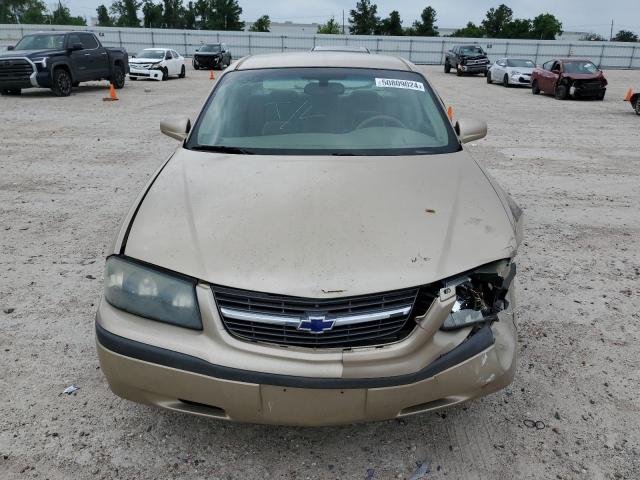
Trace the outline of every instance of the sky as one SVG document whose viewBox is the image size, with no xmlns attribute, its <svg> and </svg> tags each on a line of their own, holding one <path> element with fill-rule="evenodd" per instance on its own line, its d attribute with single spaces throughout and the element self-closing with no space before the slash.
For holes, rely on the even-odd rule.
<svg viewBox="0 0 640 480">
<path fill-rule="evenodd" d="M 630 30 L 640 33 L 640 0 L 451 0 L 372 0 L 378 7 L 378 15 L 385 18 L 391 10 L 399 10 L 404 26 L 410 26 L 419 16 L 423 8 L 430 5 L 437 10 L 439 26 L 449 28 L 465 26 L 468 21 L 479 23 L 489 8 L 505 3 L 513 10 L 515 18 L 532 18 L 541 13 L 553 13 L 563 24 L 563 29 L 567 31 L 583 31 L 599 33 L 608 36 L 613 19 L 615 32 L 622 29 Z M 341 22 L 343 9 L 348 20 L 350 9 L 354 8 L 357 0 L 252 0 L 238 0 L 243 10 L 242 21 L 253 21 L 263 14 L 269 15 L 272 21 L 281 22 L 289 20 L 298 23 L 324 23 L 332 15 Z M 96 16 L 95 9 L 101 2 L 109 6 L 112 0 L 62 0 L 71 10 L 74 15 L 84 15 L 87 19 Z M 44 0 L 48 5 L 51 0 Z"/>
</svg>

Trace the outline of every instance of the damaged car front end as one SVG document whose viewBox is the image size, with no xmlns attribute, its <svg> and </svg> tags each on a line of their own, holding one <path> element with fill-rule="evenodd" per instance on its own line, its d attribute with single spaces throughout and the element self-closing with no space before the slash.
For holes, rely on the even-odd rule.
<svg viewBox="0 0 640 480">
<path fill-rule="evenodd" d="M 249 57 L 222 74 L 194 126 L 187 118 L 164 121 L 161 131 L 183 143 L 152 179 L 127 216 L 107 259 L 104 295 L 96 316 L 96 340 L 101 367 L 114 393 L 126 399 L 187 413 L 242 422 L 312 426 L 381 420 L 435 410 L 494 392 L 511 383 L 517 364 L 514 284 L 516 251 L 521 238 L 522 211 L 461 146 L 486 135 L 485 123 L 461 119 L 451 126 L 445 108 L 426 79 L 411 64 L 393 57 L 316 52 Z"/>
</svg>

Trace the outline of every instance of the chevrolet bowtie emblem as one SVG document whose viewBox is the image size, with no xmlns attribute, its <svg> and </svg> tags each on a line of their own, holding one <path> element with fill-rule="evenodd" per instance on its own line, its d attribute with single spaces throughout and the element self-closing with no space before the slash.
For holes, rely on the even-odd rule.
<svg viewBox="0 0 640 480">
<path fill-rule="evenodd" d="M 307 331 L 316 334 L 320 334 L 330 330 L 334 327 L 335 320 L 327 320 L 326 315 L 316 314 L 308 314 L 305 319 L 301 320 L 298 326 L 298 330 Z"/>
</svg>

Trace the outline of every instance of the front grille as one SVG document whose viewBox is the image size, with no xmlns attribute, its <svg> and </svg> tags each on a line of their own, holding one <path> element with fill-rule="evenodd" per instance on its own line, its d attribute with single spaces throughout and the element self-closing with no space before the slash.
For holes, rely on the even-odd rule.
<svg viewBox="0 0 640 480">
<path fill-rule="evenodd" d="M 599 81 L 584 81 L 577 84 L 578 88 L 582 89 L 583 90 L 598 90 L 602 88 L 602 83 Z"/>
<path fill-rule="evenodd" d="M 7 60 L 0 60 L 0 81 L 17 81 L 28 80 L 33 73 L 33 67 L 26 59 L 9 59 Z"/>
<path fill-rule="evenodd" d="M 213 286 L 212 288 L 223 324 L 228 332 L 235 337 L 246 341 L 271 343 L 281 345 L 314 348 L 344 348 L 391 343 L 403 339 L 415 328 L 415 324 L 411 319 L 423 314 L 436 296 L 438 287 L 411 288 L 377 294 L 329 299 L 312 299 L 263 293 Z M 315 333 L 299 329 L 299 320 L 319 315 L 328 319 L 336 320 L 336 325 L 329 330 Z M 342 325 L 338 320 L 361 315 L 374 315 L 384 312 L 403 310 L 405 311 L 387 318 Z M 250 320 L 256 316 L 288 320 L 286 325 Z M 248 314 L 246 319 L 239 318 L 238 312 Z"/>
</svg>

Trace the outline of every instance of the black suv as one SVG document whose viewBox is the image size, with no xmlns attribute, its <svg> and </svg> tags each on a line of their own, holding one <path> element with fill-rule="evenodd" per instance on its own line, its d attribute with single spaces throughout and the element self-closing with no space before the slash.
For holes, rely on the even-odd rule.
<svg viewBox="0 0 640 480">
<path fill-rule="evenodd" d="M 24 36 L 15 47 L 8 47 L 9 51 L 0 53 L 0 91 L 3 95 L 20 94 L 22 89 L 36 87 L 49 88 L 58 96 L 69 96 L 73 87 L 78 86 L 80 82 L 106 79 L 111 81 L 116 88 L 123 88 L 125 81 L 125 75 L 129 72 L 127 51 L 119 48 L 104 48 L 94 33 L 77 31 L 79 32 L 42 32 Z"/>
<path fill-rule="evenodd" d="M 232 57 L 225 43 L 217 43 L 213 44 L 206 44 L 197 49 L 192 60 L 193 67 L 195 70 L 202 69 L 212 69 L 217 68 L 222 69 L 227 67 L 231 63 Z"/>
<path fill-rule="evenodd" d="M 490 61 L 482 48 L 478 45 L 459 45 L 448 51 L 445 58 L 444 69 L 445 73 L 449 73 L 453 67 L 456 69 L 456 73 L 459 77 L 466 73 L 474 74 L 481 73 L 486 76 L 490 65 Z"/>
</svg>

